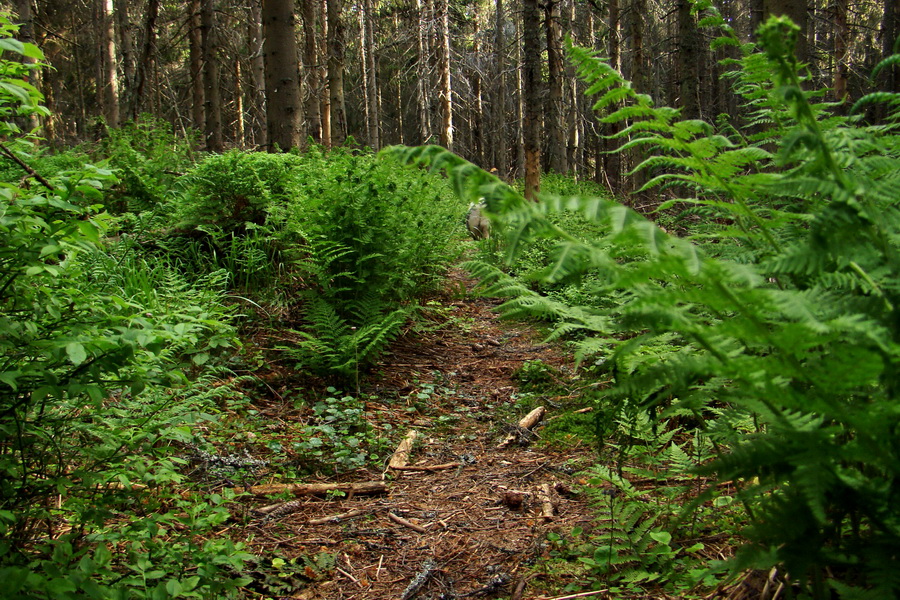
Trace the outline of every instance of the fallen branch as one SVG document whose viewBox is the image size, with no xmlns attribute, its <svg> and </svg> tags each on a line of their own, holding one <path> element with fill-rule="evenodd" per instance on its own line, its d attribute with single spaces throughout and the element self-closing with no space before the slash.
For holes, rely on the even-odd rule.
<svg viewBox="0 0 900 600">
<path fill-rule="evenodd" d="M 336 523 L 342 520 L 366 514 L 371 511 L 367 509 L 356 509 L 343 513 L 309 520 L 308 525 L 321 525 L 329 523 Z"/>
<path fill-rule="evenodd" d="M 417 430 L 410 430 L 400 443 L 394 452 L 388 464 L 388 468 L 393 469 L 401 469 L 407 465 L 407 461 L 413 445 L 417 436 Z"/>
<path fill-rule="evenodd" d="M 541 516 L 544 521 L 549 521 L 553 519 L 554 515 L 554 508 L 552 500 L 551 489 L 549 483 L 543 483 L 538 490 L 538 497 L 541 503 Z"/>
<path fill-rule="evenodd" d="M 414 530 L 415 531 L 421 533 L 426 533 L 427 529 L 423 527 L 413 523 L 391 512 L 388 512 L 388 517 L 394 522 Z"/>
<path fill-rule="evenodd" d="M 422 570 L 416 575 L 404 591 L 401 597 L 401 600 L 408 600 L 417 594 L 418 592 L 428 580 L 435 569 L 436 565 L 432 559 L 426 559 L 423 564 Z"/>
<path fill-rule="evenodd" d="M 262 496 L 283 493 L 288 493 L 297 496 L 325 494 L 331 492 L 342 492 L 348 494 L 372 494 L 383 493 L 387 491 L 387 485 L 380 481 L 366 481 L 368 482 L 348 483 L 297 484 L 274 484 L 254 486 L 247 488 L 233 488 L 236 493 L 249 493 L 255 496 Z"/>
<path fill-rule="evenodd" d="M 519 421 L 518 426 L 519 430 L 531 430 L 543 417 L 546 411 L 542 405 L 534 409 Z M 497 446 L 501 449 L 506 447 L 514 441 L 515 441 L 518 436 L 514 433 L 512 433 Z"/>
<path fill-rule="evenodd" d="M 595 596 L 608 593 L 610 591 L 607 589 L 602 589 L 604 590 L 599 590 L 584 592 L 568 595 L 555 597 L 547 600 L 572 600 L 574 599 Z"/>
<path fill-rule="evenodd" d="M 446 463 L 435 465 L 425 465 L 419 466 L 415 465 L 411 466 L 406 466 L 394 467 L 394 469 L 402 471 L 421 471 L 430 472 L 455 468 L 460 466 L 464 463 L 458 462 L 452 462 L 450 463 Z"/>
</svg>

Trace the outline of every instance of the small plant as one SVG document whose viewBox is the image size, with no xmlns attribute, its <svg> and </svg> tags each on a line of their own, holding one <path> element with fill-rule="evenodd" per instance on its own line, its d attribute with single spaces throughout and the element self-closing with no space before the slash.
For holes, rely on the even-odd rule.
<svg viewBox="0 0 900 600">
<path fill-rule="evenodd" d="M 338 391 L 329 387 L 329 393 L 335 394 L 313 404 L 309 423 L 302 428 L 301 432 L 303 439 L 293 444 L 293 448 L 299 455 L 298 462 L 307 470 L 324 470 L 330 472 L 341 472 L 361 468 L 379 459 L 380 455 L 386 448 L 386 443 L 374 433 L 366 418 L 364 401 L 350 396 L 337 397 Z"/>
</svg>

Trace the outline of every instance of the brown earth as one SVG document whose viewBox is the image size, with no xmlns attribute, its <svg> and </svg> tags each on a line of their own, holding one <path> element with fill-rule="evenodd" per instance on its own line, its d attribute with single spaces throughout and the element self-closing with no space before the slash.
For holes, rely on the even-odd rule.
<svg viewBox="0 0 900 600">
<path fill-rule="evenodd" d="M 412 428 L 420 434 L 409 457 L 409 465 L 421 470 L 358 470 L 340 477 L 341 482 L 384 482 L 384 493 L 350 493 L 343 497 L 304 495 L 264 516 L 257 510 L 276 501 L 259 497 L 245 507 L 250 526 L 234 536 L 249 540 L 253 553 L 297 560 L 281 566 L 282 578 L 274 587 L 260 585 L 261 598 L 283 589 L 278 598 L 321 599 L 548 598 L 567 584 L 565 576 L 542 569 L 548 554 L 546 536 L 551 530 L 564 534 L 576 526 L 590 527 L 593 512 L 578 490 L 577 472 L 588 464 L 594 452 L 581 444 L 560 451 L 540 442 L 541 425 L 532 437 L 516 428 L 515 422 L 539 402 L 547 408 L 546 420 L 554 418 L 563 397 L 530 397 L 528 405 L 516 404 L 518 386 L 513 374 L 527 361 L 538 360 L 570 374 L 570 359 L 559 347 L 542 342 L 540 333 L 517 322 L 501 322 L 495 310 L 497 301 L 472 294 L 473 282 L 459 271 L 452 272 L 438 303 L 446 308 L 431 330 L 402 337 L 383 358 L 369 397 L 398 397 L 397 407 L 370 401 L 366 407 L 372 427 L 384 430 L 389 423 L 397 441 Z M 497 446 L 511 433 L 516 441 L 503 448 Z M 273 566 L 260 567 L 271 581 Z M 328 482 L 325 478 L 302 483 Z"/>
</svg>

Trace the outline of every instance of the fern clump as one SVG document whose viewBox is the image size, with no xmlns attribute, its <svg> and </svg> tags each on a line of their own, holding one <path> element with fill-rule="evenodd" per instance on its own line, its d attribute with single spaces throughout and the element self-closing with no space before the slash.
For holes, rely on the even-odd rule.
<svg viewBox="0 0 900 600">
<path fill-rule="evenodd" d="M 281 214 L 284 224 L 280 237 L 284 245 L 294 248 L 293 269 L 306 286 L 302 294 L 304 327 L 296 332 L 301 340 L 290 350 L 301 366 L 346 379 L 371 362 L 399 333 L 415 309 L 416 300 L 435 287 L 448 264 L 455 259 L 462 203 L 448 194 L 444 183 L 421 171 L 370 155 L 339 149 L 326 154 L 314 149 L 302 157 L 294 170 L 299 189 Z"/>
<path fill-rule="evenodd" d="M 553 239 L 552 261 L 541 277 L 545 284 L 591 277 L 590 292 L 576 303 L 541 293 L 488 263 L 472 265 L 490 291 L 511 297 L 503 307 L 512 314 L 538 316 L 555 322 L 554 336 L 575 340 L 579 359 L 611 374 L 613 386 L 595 396 L 604 414 L 664 416 L 685 420 L 709 437 L 717 451 L 713 459 L 694 471 L 736 485 L 749 522 L 733 568 L 783 566 L 797 586 L 812 597 L 895 597 L 900 591 L 894 560 L 900 549 L 900 448 L 897 444 L 900 359 L 900 285 L 898 187 L 900 140 L 893 128 L 865 126 L 853 118 L 836 117 L 802 87 L 790 42 L 798 34 L 789 20 L 773 18 L 758 32 L 762 51 L 740 42 L 711 9 L 702 22 L 725 32 L 717 43 L 739 47 L 735 85 L 752 109 L 750 123 L 721 125 L 679 120 L 678 110 L 658 107 L 585 49 L 570 48 L 570 55 L 608 121 L 622 122 L 623 148 L 642 147 L 647 157 L 640 167 L 653 173 L 644 189 L 664 188 L 681 193 L 694 214 L 710 221 L 695 238 L 676 238 L 617 202 L 596 197 L 543 195 L 539 204 L 528 203 L 516 192 L 461 159 L 435 148 L 389 150 L 403 159 L 445 169 L 458 192 L 470 199 L 481 195 L 505 226 L 507 258 L 513 265 L 522 248 L 536 240 Z M 550 215 L 576 211 L 597 225 L 598 237 L 586 240 L 559 226 Z M 643 348 L 670 344 L 673 351 L 647 354 Z"/>
</svg>

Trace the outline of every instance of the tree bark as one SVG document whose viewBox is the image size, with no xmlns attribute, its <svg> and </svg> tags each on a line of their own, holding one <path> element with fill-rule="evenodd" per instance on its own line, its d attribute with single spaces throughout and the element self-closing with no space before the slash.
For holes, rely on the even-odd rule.
<svg viewBox="0 0 900 600">
<path fill-rule="evenodd" d="M 344 93 L 344 84 L 343 75 L 345 64 L 345 36 L 342 18 L 342 8 L 343 0 L 327 0 L 328 40 L 328 81 L 331 109 L 331 136 L 332 144 L 338 146 L 343 144 L 347 136 L 347 123 Z"/>
<path fill-rule="evenodd" d="M 807 15 L 808 7 L 807 0 L 763 0 L 763 21 L 767 20 L 769 16 L 787 16 L 800 28 L 795 51 L 795 55 L 798 61 L 805 62 L 808 60 L 808 42 L 807 37 L 808 19 Z"/>
<path fill-rule="evenodd" d="M 563 173 L 567 171 L 565 147 L 565 129 L 563 125 L 563 72 L 559 20 L 559 0 L 546 0 L 543 5 L 544 9 L 544 27 L 546 38 L 548 73 L 548 104 L 545 119 L 545 137 L 548 141 L 549 169 L 557 173 Z"/>
<path fill-rule="evenodd" d="M 263 48 L 265 57 L 268 146 L 269 151 L 281 150 L 286 151 L 299 145 L 300 139 L 300 123 L 302 108 L 300 93 L 298 51 L 294 26 L 293 0 L 263 0 L 262 10 L 264 41 Z"/>
<path fill-rule="evenodd" d="M 318 64 L 318 75 L 320 83 L 320 100 L 322 143 L 326 148 L 332 148 L 331 131 L 331 96 L 328 89 L 327 48 L 328 33 L 327 0 L 317 0 L 319 4 L 319 11 L 321 27 L 317 44 L 320 50 L 320 56 Z"/>
<path fill-rule="evenodd" d="M 115 24 L 113 0 L 101 0 L 102 13 L 101 36 L 101 51 L 103 66 L 103 86 L 104 110 L 107 126 L 115 128 L 119 125 L 120 114 L 119 109 L 119 94 L 117 57 L 115 41 Z"/>
<path fill-rule="evenodd" d="M 509 176 L 508 145 L 507 139 L 508 131 L 506 117 L 506 38 L 504 29 L 506 24 L 503 0 L 496 0 L 494 50 L 495 70 L 494 101 L 492 102 L 493 122 L 492 130 L 494 134 L 492 148 L 493 163 L 497 168 L 500 177 L 505 178 Z"/>
<path fill-rule="evenodd" d="M 525 168 L 525 196 L 528 200 L 536 201 L 540 186 L 540 159 L 541 155 L 540 134 L 541 130 L 540 73 L 540 58 L 541 54 L 540 35 L 540 18 L 538 0 L 523 0 L 523 43 L 522 47 L 523 57 L 523 80 L 524 118 L 523 133 Z"/>
<path fill-rule="evenodd" d="M 189 7 L 189 54 L 191 82 L 190 81 L 192 102 L 191 111 L 193 127 L 201 131 L 205 126 L 203 71 L 202 28 L 201 15 L 201 0 L 191 0 Z"/>
<path fill-rule="evenodd" d="M 219 77 L 219 60 L 217 55 L 218 41 L 215 8 L 215 0 L 202 0 L 201 9 L 201 40 L 203 60 L 203 77 L 205 124 L 204 128 L 206 148 L 208 152 L 221 152 L 223 148 L 222 105 Z"/>
<path fill-rule="evenodd" d="M 370 147 L 377 150 L 380 146 L 379 133 L 379 114 L 378 91 L 374 39 L 374 17 L 373 13 L 372 0 L 363 0 L 363 9 L 360 13 L 360 25 L 363 41 L 360 45 L 365 103 L 365 113 L 367 140 Z"/>
<path fill-rule="evenodd" d="M 143 106 L 144 94 L 148 73 L 152 73 L 154 59 L 156 52 L 156 23 L 159 11 L 159 0 L 148 0 L 144 25 L 144 42 L 139 60 L 136 66 L 135 75 L 134 92 L 131 109 L 131 118 L 136 122 Z"/>
<path fill-rule="evenodd" d="M 834 0 L 834 16 L 833 20 L 834 34 L 833 57 L 834 65 L 833 84 L 834 100 L 840 103 L 845 103 L 848 95 L 848 80 L 847 45 L 850 34 L 848 24 L 848 0 Z"/>
<path fill-rule="evenodd" d="M 306 0 L 301 2 L 304 37 L 304 71 L 306 86 L 306 97 L 305 108 L 307 136 L 316 143 L 320 143 L 322 139 L 321 128 L 321 114 L 319 97 L 321 92 L 319 77 L 319 60 L 317 46 L 318 1 Z"/>
<path fill-rule="evenodd" d="M 439 88 L 439 99 L 441 118 L 440 144 L 449 150 L 453 151 L 454 139 L 453 112 L 453 96 L 451 82 L 450 64 L 451 60 L 450 49 L 449 8 L 449 0 L 437 0 L 437 20 L 439 27 L 439 49 L 438 58 Z"/>
<path fill-rule="evenodd" d="M 697 30 L 691 10 L 692 5 L 689 0 L 678 0 L 677 8 L 678 38 L 678 84 L 679 104 L 682 109 L 681 117 L 687 119 L 696 119 L 700 117 L 699 99 L 698 95 L 699 85 L 699 71 L 697 45 L 699 34 Z"/>
<path fill-rule="evenodd" d="M 432 132 L 429 106 L 430 76 L 429 62 L 430 50 L 428 42 L 430 38 L 429 34 L 430 10 L 430 0 L 416 0 L 418 20 L 417 33 L 417 62 L 416 66 L 417 82 L 417 108 L 419 124 L 420 145 L 430 143 Z"/>
<path fill-rule="evenodd" d="M 265 63 L 262 43 L 263 45 L 261 0 L 250 0 L 248 26 L 248 43 L 250 55 L 250 69 L 249 112 L 251 119 L 251 138 L 255 145 L 265 147 L 267 143 L 265 108 Z"/>
</svg>

